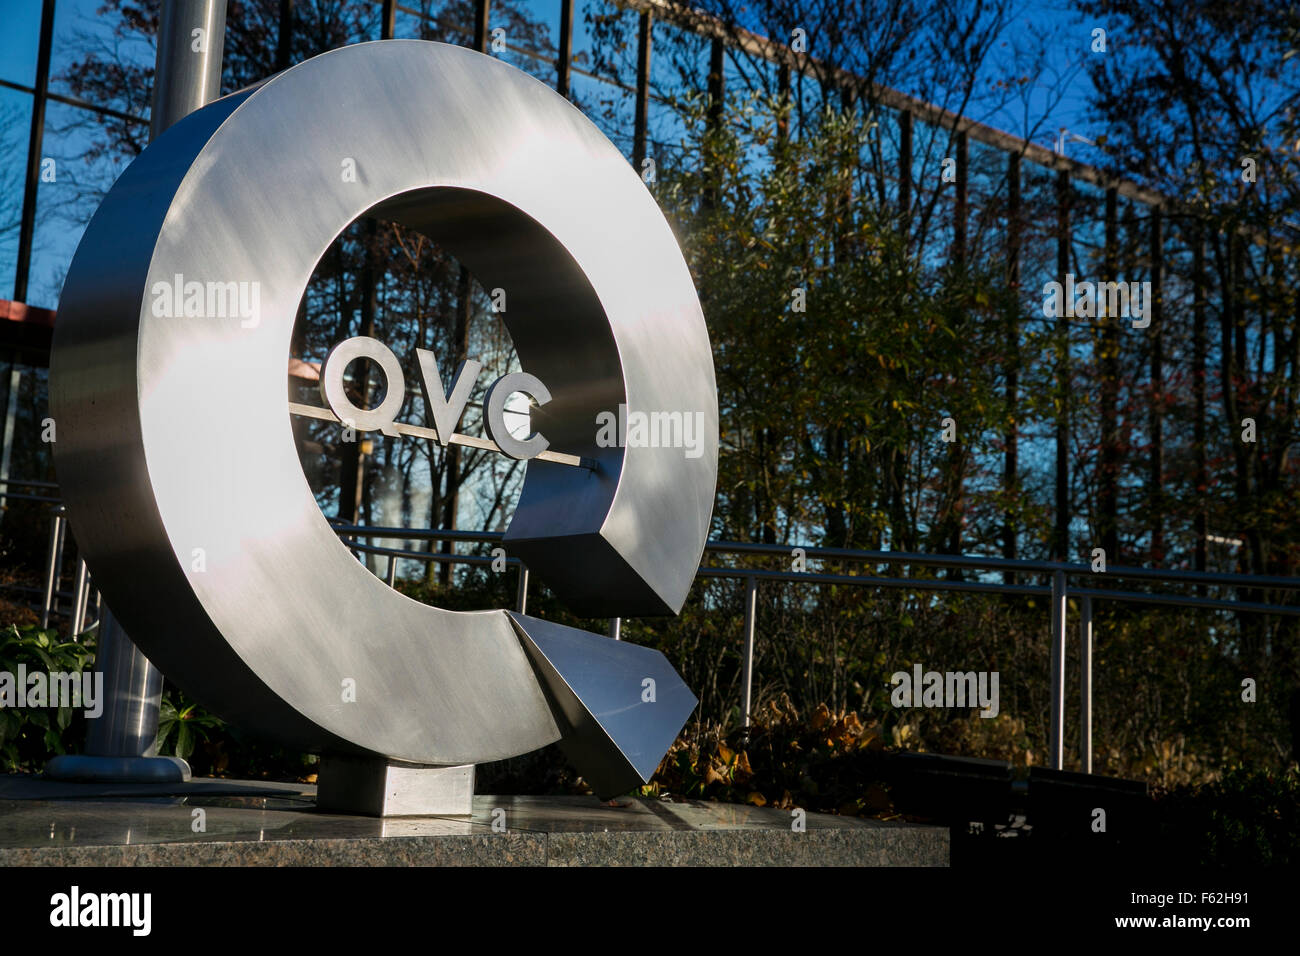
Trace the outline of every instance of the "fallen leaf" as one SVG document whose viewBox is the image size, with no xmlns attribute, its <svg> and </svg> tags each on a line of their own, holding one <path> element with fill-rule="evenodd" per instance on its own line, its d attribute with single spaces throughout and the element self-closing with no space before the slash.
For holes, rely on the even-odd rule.
<svg viewBox="0 0 1300 956">
<path fill-rule="evenodd" d="M 811 725 L 814 730 L 820 730 L 831 722 L 831 716 L 828 708 L 825 703 L 821 703 L 811 718 Z"/>
</svg>

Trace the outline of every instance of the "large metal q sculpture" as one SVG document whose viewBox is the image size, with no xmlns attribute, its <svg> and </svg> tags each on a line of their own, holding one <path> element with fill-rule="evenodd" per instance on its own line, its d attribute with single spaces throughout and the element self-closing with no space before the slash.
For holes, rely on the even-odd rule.
<svg viewBox="0 0 1300 956">
<path fill-rule="evenodd" d="M 386 41 L 333 50 L 201 109 L 166 130 L 122 174 L 91 221 L 70 268 L 59 309 L 50 378 L 58 476 L 79 546 L 110 606 L 139 647 L 170 679 L 230 721 L 302 749 L 323 753 L 322 802 L 400 813 L 401 801 L 366 800 L 357 788 L 402 788 L 398 773 L 446 768 L 469 772 L 458 803 L 467 812 L 473 764 L 521 754 L 558 741 L 600 797 L 612 796 L 647 780 L 697 701 L 660 653 L 509 611 L 453 612 L 418 603 L 389 588 L 354 559 L 323 517 L 299 465 L 286 400 L 286 365 L 297 308 L 314 268 L 336 236 L 361 215 L 396 221 L 445 245 L 489 287 L 508 290 L 505 320 L 524 371 L 505 388 L 533 394 L 531 425 L 546 441 L 498 444 L 519 458 L 546 444 L 555 454 L 531 459 L 505 544 L 576 613 L 598 617 L 679 613 L 704 550 L 716 481 L 718 410 L 709 340 L 692 280 L 667 222 L 627 160 L 577 109 L 542 83 L 485 55 L 434 42 Z M 696 415 L 704 453 L 597 439 L 598 415 L 615 411 Z M 434 368 L 426 432 L 449 439 L 433 412 L 451 403 Z M 371 767 L 359 783 L 331 765 Z M 356 430 L 381 427 L 360 409 Z"/>
</svg>

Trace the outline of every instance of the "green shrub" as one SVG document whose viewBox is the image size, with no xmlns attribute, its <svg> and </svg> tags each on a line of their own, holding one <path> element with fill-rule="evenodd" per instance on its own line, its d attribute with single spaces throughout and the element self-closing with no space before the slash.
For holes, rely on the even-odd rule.
<svg viewBox="0 0 1300 956">
<path fill-rule="evenodd" d="M 22 708 L 0 707 L 0 769 L 4 772 L 38 772 L 52 756 L 78 751 L 85 736 L 85 720 L 82 710 L 65 706 L 57 708 Z M 83 642 L 60 640 L 57 631 L 31 625 L 21 626 L 10 624 L 0 635 L 0 670 L 16 675 L 22 665 L 29 671 L 60 672 L 80 672 L 90 666 L 94 657 L 93 631 L 83 635 Z"/>
<path fill-rule="evenodd" d="M 1300 862 L 1300 770 L 1293 766 L 1283 771 L 1237 768 L 1215 781 L 1197 786 L 1186 786 L 1159 794 L 1156 805 L 1161 842 L 1174 859 L 1170 862 L 1203 866 L 1293 865 Z"/>
</svg>

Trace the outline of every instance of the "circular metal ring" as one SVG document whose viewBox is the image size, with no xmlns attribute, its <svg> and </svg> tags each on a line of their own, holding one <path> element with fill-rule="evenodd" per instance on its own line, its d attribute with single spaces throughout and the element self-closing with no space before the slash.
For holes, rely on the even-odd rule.
<svg viewBox="0 0 1300 956">
<path fill-rule="evenodd" d="M 624 158 L 578 110 L 543 84 L 489 57 L 449 45 L 388 40 L 334 50 L 191 114 L 153 142 L 122 175 L 87 228 L 64 286 L 51 363 L 51 408 L 60 428 L 55 461 L 77 538 L 108 601 L 136 643 L 169 677 L 229 719 L 305 748 L 362 751 L 420 763 L 455 764 L 500 759 L 556 741 L 561 732 L 505 611 L 458 613 L 427 607 L 388 588 L 349 556 L 316 505 L 297 459 L 286 403 L 286 360 L 297 307 L 316 263 L 343 229 L 364 214 L 400 221 L 447 245 L 484 283 L 509 290 L 508 326 L 524 369 L 547 383 L 553 399 L 532 417 L 554 448 L 597 460 L 595 471 L 532 460 L 506 544 L 580 614 L 676 613 L 704 551 L 716 478 L 717 399 L 709 342 L 690 275 L 662 213 Z M 673 448 L 597 446 L 594 416 L 620 407 L 701 415 L 704 453 L 692 458 Z"/>
</svg>

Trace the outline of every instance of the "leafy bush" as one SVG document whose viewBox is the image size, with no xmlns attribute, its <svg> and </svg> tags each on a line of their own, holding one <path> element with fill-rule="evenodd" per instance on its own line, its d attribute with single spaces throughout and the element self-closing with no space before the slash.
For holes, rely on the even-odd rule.
<svg viewBox="0 0 1300 956">
<path fill-rule="evenodd" d="M 81 710 L 66 706 L 57 708 L 19 708 L 0 707 L 0 770 L 7 772 L 33 772 L 39 770 L 51 756 L 78 751 L 85 735 L 85 719 Z M 82 642 L 60 640 L 57 630 L 11 624 L 0 635 L 0 670 L 16 675 L 21 665 L 29 671 L 60 672 L 79 672 L 90 666 L 94 656 L 93 639 Z"/>
<path fill-rule="evenodd" d="M 280 779 L 311 782 L 317 758 L 245 735 L 189 699 L 168 683 L 161 701 L 157 753 L 189 759 L 196 775 Z M 83 752 L 87 731 L 83 709 L 30 707 L 18 708 L 0 707 L 0 773 L 39 773 L 53 756 Z M 45 672 L 81 672 L 93 666 L 96 650 L 95 629 L 87 630 L 75 641 L 62 640 L 56 630 L 10 623 L 0 633 L 0 669 L 16 675 L 20 666 Z"/>
<path fill-rule="evenodd" d="M 895 816 L 886 790 L 876 781 L 873 755 L 885 749 L 882 727 L 874 720 L 864 721 L 854 711 L 834 713 L 822 703 L 805 719 L 787 697 L 771 703 L 753 719 L 747 738 L 743 730 L 724 735 L 719 725 L 702 725 L 693 733 L 683 733 L 664 758 L 652 783 L 640 791 L 643 796 L 658 796 L 668 793 L 694 798 L 712 799 L 788 809 L 793 807 L 851 815 Z"/>
<path fill-rule="evenodd" d="M 1293 767 L 1283 771 L 1236 768 L 1215 781 L 1197 786 L 1186 786 L 1158 793 L 1156 805 L 1161 840 L 1172 864 L 1224 866 L 1293 865 L 1300 862 L 1300 769 Z"/>
<path fill-rule="evenodd" d="M 181 692 L 177 691 L 172 695 L 164 695 L 159 709 L 159 728 L 155 746 L 159 755 L 170 755 L 190 760 L 198 741 L 210 741 L 214 733 L 223 730 L 226 726 L 225 722 L 201 708 L 195 703 L 189 702 Z"/>
</svg>

